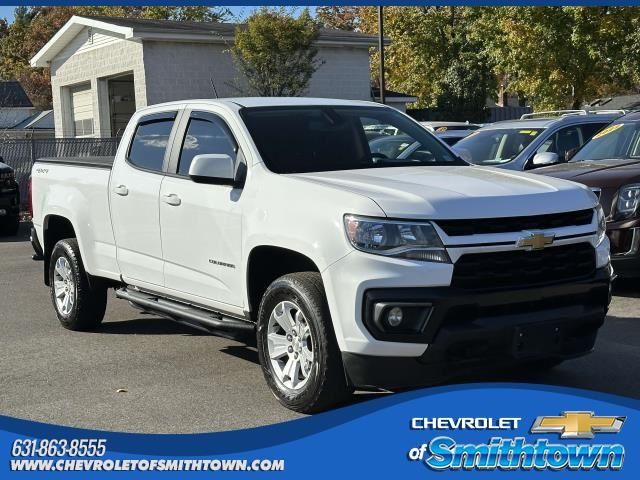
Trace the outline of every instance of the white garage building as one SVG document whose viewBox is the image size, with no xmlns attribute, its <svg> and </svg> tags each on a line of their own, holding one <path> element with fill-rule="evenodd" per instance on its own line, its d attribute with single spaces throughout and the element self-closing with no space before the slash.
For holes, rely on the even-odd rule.
<svg viewBox="0 0 640 480">
<path fill-rule="evenodd" d="M 233 63 L 229 49 L 233 42 L 236 24 L 164 21 L 160 20 L 73 16 L 31 60 L 32 67 L 50 67 L 56 137 L 104 137 L 119 136 L 134 110 L 151 104 L 182 99 L 240 96 L 244 94 L 244 81 Z M 317 97 L 371 100 L 369 49 L 376 45 L 376 37 L 353 32 L 323 29 L 317 41 L 318 57 L 323 62 L 311 80 L 308 95 Z"/>
</svg>

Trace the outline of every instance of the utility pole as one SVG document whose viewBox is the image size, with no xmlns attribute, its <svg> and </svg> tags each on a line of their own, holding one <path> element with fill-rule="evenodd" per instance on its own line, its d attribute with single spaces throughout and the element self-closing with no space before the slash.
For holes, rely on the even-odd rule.
<svg viewBox="0 0 640 480">
<path fill-rule="evenodd" d="M 385 83 L 384 68 L 385 70 L 384 61 L 384 38 L 383 15 L 383 6 L 378 6 L 378 27 L 379 59 L 379 77 L 380 103 L 385 104 Z"/>
</svg>

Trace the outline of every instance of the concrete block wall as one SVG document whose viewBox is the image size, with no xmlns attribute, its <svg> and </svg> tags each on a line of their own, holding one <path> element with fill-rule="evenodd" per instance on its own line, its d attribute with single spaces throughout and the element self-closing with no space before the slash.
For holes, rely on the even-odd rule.
<svg viewBox="0 0 640 480">
<path fill-rule="evenodd" d="M 235 66 L 230 51 L 230 45 L 214 44 L 166 42 L 157 42 L 145 41 L 144 46 L 144 62 L 147 81 L 147 97 L 149 104 L 175 100 L 199 98 L 214 98 L 214 93 L 211 83 L 213 79 L 219 97 L 247 96 L 245 79 Z M 367 48 L 321 47 L 317 58 L 323 61 L 311 80 L 307 94 L 313 97 L 370 100 L 369 54 Z"/>
<path fill-rule="evenodd" d="M 214 84 L 219 97 L 241 96 L 244 85 L 241 78 L 234 65 L 229 50 L 230 46 L 221 44 L 144 41 L 144 66 L 147 83 L 146 90 L 148 104 L 153 104 L 170 101 L 200 98 L 215 98 L 212 80 Z"/>
<path fill-rule="evenodd" d="M 56 57 L 51 63 L 51 77 L 53 100 L 55 129 L 56 137 L 65 137 L 74 135 L 69 121 L 70 107 L 65 88 L 90 82 L 93 94 L 94 114 L 94 133 L 95 137 L 104 136 L 109 136 L 109 119 L 105 118 L 108 114 L 108 102 L 106 85 L 101 85 L 101 79 L 129 72 L 133 73 L 136 104 L 136 108 L 147 106 L 146 84 L 142 43 L 134 40 L 120 40 L 107 45 L 67 56 Z M 82 32 L 78 35 L 87 35 Z"/>
</svg>

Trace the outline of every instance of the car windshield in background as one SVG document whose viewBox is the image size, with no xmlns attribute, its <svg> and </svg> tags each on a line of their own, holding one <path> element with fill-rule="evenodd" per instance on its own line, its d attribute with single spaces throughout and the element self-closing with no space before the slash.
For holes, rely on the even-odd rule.
<svg viewBox="0 0 640 480">
<path fill-rule="evenodd" d="M 455 144 L 454 150 L 459 152 L 466 151 L 463 158 L 475 164 L 488 166 L 504 164 L 512 160 L 534 140 L 540 133 L 542 129 L 516 128 L 509 129 L 484 129 L 477 130 Z"/>
<path fill-rule="evenodd" d="M 289 107 L 262 107 L 244 108 L 240 113 L 267 167 L 275 173 L 301 173 L 406 166 L 467 165 L 423 128 L 393 109 L 378 107 L 323 106 L 293 106 Z"/>
<path fill-rule="evenodd" d="M 599 132 L 577 152 L 571 160 L 571 162 L 593 160 L 622 159 L 640 159 L 640 122 L 632 122 L 630 123 L 616 123 L 605 128 Z"/>
</svg>

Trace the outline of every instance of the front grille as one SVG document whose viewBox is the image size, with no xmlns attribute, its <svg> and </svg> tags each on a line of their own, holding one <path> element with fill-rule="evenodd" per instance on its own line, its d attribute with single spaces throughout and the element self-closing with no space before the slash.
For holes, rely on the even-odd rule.
<svg viewBox="0 0 640 480">
<path fill-rule="evenodd" d="M 529 286 L 554 283 L 586 277 L 592 275 L 595 271 L 595 250 L 589 243 L 581 243 L 554 247 L 532 251 L 520 250 L 500 252 L 465 254 L 455 263 L 452 281 L 452 286 L 465 289 L 484 289 Z"/>
<path fill-rule="evenodd" d="M 577 211 L 553 214 L 518 217 L 454 220 L 438 220 L 434 222 L 449 236 L 463 236 L 468 235 L 519 232 L 525 230 L 542 230 L 565 227 L 587 225 L 591 223 L 594 213 L 593 208 Z"/>
</svg>

